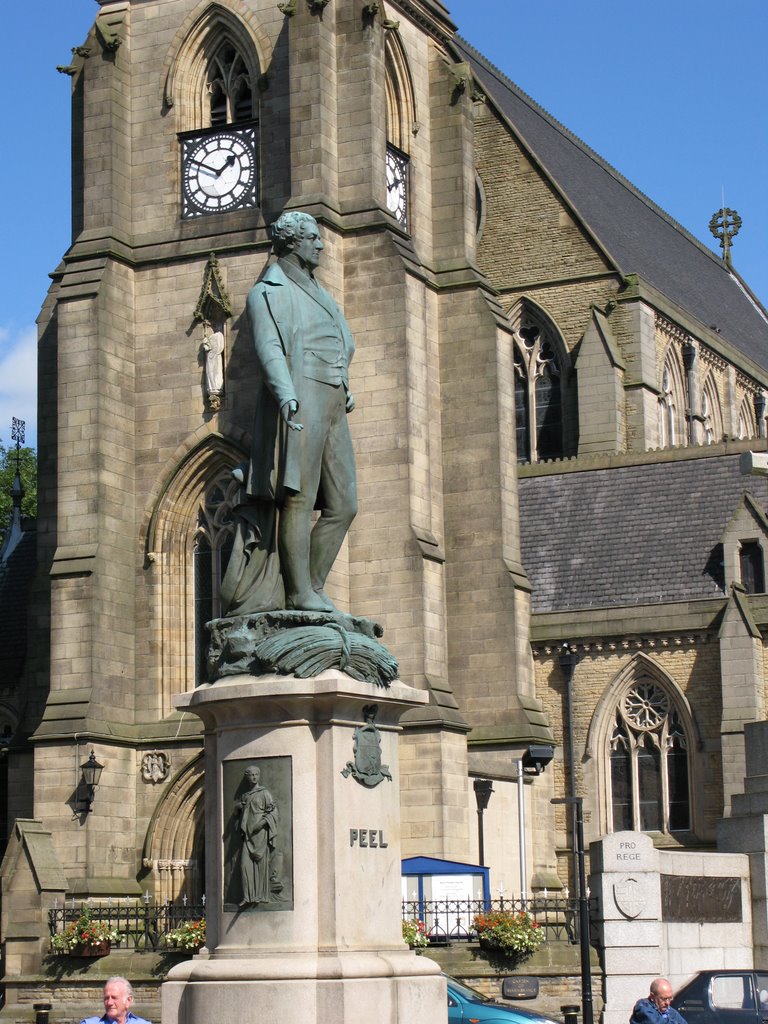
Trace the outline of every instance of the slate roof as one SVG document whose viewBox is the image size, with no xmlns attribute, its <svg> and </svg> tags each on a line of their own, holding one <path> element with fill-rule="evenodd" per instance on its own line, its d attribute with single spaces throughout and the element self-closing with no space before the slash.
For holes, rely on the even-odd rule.
<svg viewBox="0 0 768 1024">
<path fill-rule="evenodd" d="M 469 62 L 480 86 L 575 209 L 622 275 L 636 273 L 705 326 L 718 328 L 722 337 L 764 369 L 768 369 L 768 314 L 720 259 L 534 101 L 461 37 L 453 38 L 460 59 Z"/>
<path fill-rule="evenodd" d="M 711 598 L 725 595 L 720 544 L 724 532 L 745 491 L 753 495 L 765 510 L 768 505 L 768 478 L 740 474 L 738 456 L 722 456 L 525 478 L 519 479 L 522 560 L 533 587 L 533 612 L 626 606 Z"/>
<path fill-rule="evenodd" d="M 35 572 L 36 560 L 36 532 L 28 531 L 23 533 L 17 545 L 6 561 L 0 562 L 0 686 L 7 687 L 17 683 L 23 670 L 26 654 L 28 595 L 30 584 Z"/>
</svg>

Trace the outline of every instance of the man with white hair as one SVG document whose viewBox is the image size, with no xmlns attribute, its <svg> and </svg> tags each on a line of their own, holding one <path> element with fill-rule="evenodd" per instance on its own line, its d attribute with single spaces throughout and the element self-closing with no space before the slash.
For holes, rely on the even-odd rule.
<svg viewBox="0 0 768 1024">
<path fill-rule="evenodd" d="M 671 1006 L 673 991 L 670 982 L 664 978 L 656 978 L 651 983 L 648 997 L 640 1000 L 636 1003 L 629 1024 L 687 1024 L 679 1012 Z"/>
<path fill-rule="evenodd" d="M 132 986 L 128 980 L 121 976 L 112 976 L 105 983 L 103 992 L 104 1014 L 100 1016 L 95 1015 L 84 1019 L 80 1024 L 151 1024 L 147 1021 L 135 1015 L 131 1010 L 134 997 Z"/>
</svg>

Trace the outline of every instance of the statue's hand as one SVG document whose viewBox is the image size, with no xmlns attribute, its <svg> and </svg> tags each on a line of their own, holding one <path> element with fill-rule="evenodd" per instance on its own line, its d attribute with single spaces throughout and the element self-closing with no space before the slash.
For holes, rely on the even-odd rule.
<svg viewBox="0 0 768 1024">
<path fill-rule="evenodd" d="M 281 406 L 280 413 L 282 418 L 288 427 L 293 430 L 303 430 L 303 424 L 294 421 L 293 418 L 298 410 L 298 402 L 295 400 L 290 400 Z"/>
<path fill-rule="evenodd" d="M 347 392 L 346 397 L 346 413 L 349 414 L 354 410 L 355 406 L 355 398 L 351 392 Z"/>
</svg>

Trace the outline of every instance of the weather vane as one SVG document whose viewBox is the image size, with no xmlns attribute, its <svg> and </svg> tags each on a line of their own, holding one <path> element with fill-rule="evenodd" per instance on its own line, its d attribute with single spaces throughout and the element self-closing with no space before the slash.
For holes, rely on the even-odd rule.
<svg viewBox="0 0 768 1024">
<path fill-rule="evenodd" d="M 712 217 L 709 223 L 709 228 L 714 237 L 718 239 L 723 252 L 723 259 L 729 266 L 731 263 L 730 251 L 732 238 L 739 232 L 743 221 L 736 211 L 729 208 L 723 206 Z"/>
<path fill-rule="evenodd" d="M 14 417 L 12 419 L 12 440 L 16 442 L 16 471 L 18 475 L 20 471 L 20 449 L 25 441 L 25 421 Z"/>
</svg>

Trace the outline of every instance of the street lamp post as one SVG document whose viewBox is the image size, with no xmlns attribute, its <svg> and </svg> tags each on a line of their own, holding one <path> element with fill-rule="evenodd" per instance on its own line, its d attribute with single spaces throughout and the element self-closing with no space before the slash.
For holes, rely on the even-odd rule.
<svg viewBox="0 0 768 1024">
<path fill-rule="evenodd" d="M 569 804 L 573 806 L 575 814 L 579 896 L 579 935 L 582 993 L 582 1024 L 593 1024 L 593 1003 L 590 958 L 589 925 L 589 913 L 585 869 L 585 858 L 583 824 L 583 799 L 579 797 L 552 798 L 551 804 Z"/>
</svg>

